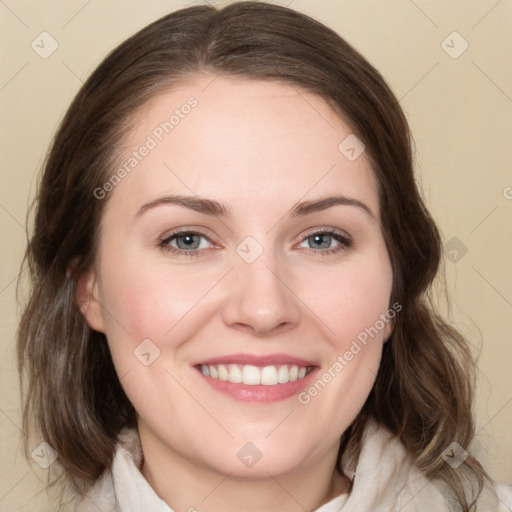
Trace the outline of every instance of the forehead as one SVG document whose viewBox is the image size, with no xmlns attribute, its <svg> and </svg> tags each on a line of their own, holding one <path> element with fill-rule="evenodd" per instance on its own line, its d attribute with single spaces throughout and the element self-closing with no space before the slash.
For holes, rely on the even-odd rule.
<svg viewBox="0 0 512 512">
<path fill-rule="evenodd" d="M 190 193 L 222 199 L 229 198 L 245 207 L 261 207 L 261 201 L 297 202 L 302 196 L 323 195 L 335 191 L 364 198 L 366 202 L 378 216 L 378 204 L 376 179 L 364 152 L 355 160 L 346 157 L 354 136 L 350 127 L 318 96 L 296 86 L 270 81 L 208 76 L 195 78 L 155 97 L 136 113 L 132 122 L 132 128 L 123 143 L 115 172 L 122 167 L 128 172 L 114 191 L 113 203 L 120 201 L 131 211 L 143 201 L 151 200 L 164 193 Z"/>
</svg>

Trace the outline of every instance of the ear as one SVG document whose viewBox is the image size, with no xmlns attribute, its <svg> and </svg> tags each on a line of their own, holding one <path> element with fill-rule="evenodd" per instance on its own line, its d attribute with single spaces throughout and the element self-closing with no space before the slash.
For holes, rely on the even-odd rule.
<svg viewBox="0 0 512 512">
<path fill-rule="evenodd" d="M 95 271 L 91 269 L 80 275 L 77 282 L 76 302 L 82 314 L 90 327 L 95 330 L 104 333 L 104 322 L 102 314 L 102 308 L 99 299 L 99 293 L 98 284 Z"/>
<path fill-rule="evenodd" d="M 390 320 L 390 321 L 386 323 L 386 325 L 384 329 L 384 342 L 387 342 L 391 335 L 392 335 L 394 328 L 394 320 Z"/>
<path fill-rule="evenodd" d="M 384 337 L 384 343 L 388 341 L 394 330 L 395 324 L 395 319 L 390 317 L 389 321 L 387 321 L 383 331 Z"/>
</svg>

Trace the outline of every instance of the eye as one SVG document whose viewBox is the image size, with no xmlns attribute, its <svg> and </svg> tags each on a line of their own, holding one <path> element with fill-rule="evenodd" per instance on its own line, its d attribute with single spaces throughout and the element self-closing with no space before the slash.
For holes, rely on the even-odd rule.
<svg viewBox="0 0 512 512">
<path fill-rule="evenodd" d="M 163 250 L 186 256 L 198 256 L 201 250 L 209 248 L 209 247 L 212 242 L 209 238 L 202 234 L 194 231 L 179 230 L 172 233 L 160 240 L 159 245 Z"/>
<path fill-rule="evenodd" d="M 348 248 L 352 245 L 352 241 L 346 236 L 334 230 L 323 230 L 321 231 L 315 232 L 307 236 L 299 246 L 300 247 L 304 247 L 311 250 L 316 253 L 326 254 L 339 252 Z"/>
</svg>

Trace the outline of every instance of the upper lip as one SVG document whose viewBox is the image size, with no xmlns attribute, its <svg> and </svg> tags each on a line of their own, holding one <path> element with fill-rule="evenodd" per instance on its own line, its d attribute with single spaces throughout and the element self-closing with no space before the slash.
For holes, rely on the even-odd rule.
<svg viewBox="0 0 512 512">
<path fill-rule="evenodd" d="M 296 365 L 302 367 L 311 367 L 317 365 L 313 362 L 302 358 L 280 353 L 275 354 L 262 355 L 244 354 L 230 354 L 198 361 L 194 366 L 201 365 L 231 364 L 250 365 L 261 367 L 273 365 L 275 366 L 284 365 Z"/>
</svg>

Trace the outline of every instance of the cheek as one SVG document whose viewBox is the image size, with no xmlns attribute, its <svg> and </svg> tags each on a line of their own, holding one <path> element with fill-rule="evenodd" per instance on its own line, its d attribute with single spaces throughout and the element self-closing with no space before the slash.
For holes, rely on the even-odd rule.
<svg viewBox="0 0 512 512">
<path fill-rule="evenodd" d="M 219 278 L 218 269 L 203 267 L 200 277 L 192 265 L 185 265 L 177 271 L 160 262 L 149 264 L 143 254 L 139 257 L 108 259 L 104 258 L 102 272 L 102 288 L 105 292 L 102 298 L 106 331 L 113 356 L 119 360 L 127 354 L 131 356 L 135 348 L 144 340 L 149 339 L 162 351 L 175 348 L 193 332 L 188 329 L 199 321 L 203 311 L 200 302 Z M 179 337 L 172 334 L 179 332 Z"/>
<path fill-rule="evenodd" d="M 389 302 L 392 285 L 392 271 L 387 253 L 382 250 L 370 258 L 364 258 L 315 278 L 317 285 L 308 297 L 309 303 L 328 328 L 324 332 L 330 347 L 322 368 L 313 384 L 298 396 L 298 400 L 305 408 L 311 418 L 326 417 L 338 427 L 332 431 L 334 438 L 342 432 L 358 414 L 373 386 L 379 367 L 385 330 L 390 325 L 396 313 L 391 310 Z"/>
<path fill-rule="evenodd" d="M 382 322 L 378 319 L 388 310 L 392 286 L 392 270 L 387 254 L 382 253 L 373 258 L 355 260 L 349 264 L 331 268 L 321 273 L 317 272 L 305 273 L 300 277 L 301 287 L 299 295 L 325 326 L 325 335 L 337 349 L 341 350 L 362 332 L 376 324 L 378 329 L 382 330 Z"/>
</svg>

